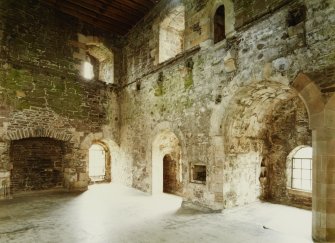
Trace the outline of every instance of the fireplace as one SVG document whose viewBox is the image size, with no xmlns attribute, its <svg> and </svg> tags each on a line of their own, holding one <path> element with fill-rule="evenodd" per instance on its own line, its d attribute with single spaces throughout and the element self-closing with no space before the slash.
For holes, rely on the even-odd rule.
<svg viewBox="0 0 335 243">
<path fill-rule="evenodd" d="M 42 137 L 44 138 L 37 137 L 39 138 L 28 138 L 12 141 L 10 148 L 10 160 L 12 165 L 13 165 L 11 173 L 11 189 L 12 193 L 27 191 L 43 190 L 63 187 L 64 175 L 63 173 L 64 169 L 64 163 L 65 147 L 63 141 Z"/>
</svg>

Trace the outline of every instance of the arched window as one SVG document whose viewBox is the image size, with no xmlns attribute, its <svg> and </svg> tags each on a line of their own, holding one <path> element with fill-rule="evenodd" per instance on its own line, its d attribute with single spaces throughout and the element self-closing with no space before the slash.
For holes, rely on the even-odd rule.
<svg viewBox="0 0 335 243">
<path fill-rule="evenodd" d="M 308 191 L 312 191 L 312 149 L 313 148 L 305 146 L 307 147 L 302 147 L 295 152 L 291 160 L 291 188 L 294 189 Z"/>
<path fill-rule="evenodd" d="M 214 17 L 214 43 L 220 42 L 220 41 L 224 40 L 226 36 L 225 29 L 225 9 L 224 5 L 221 5 L 216 11 Z"/>
</svg>

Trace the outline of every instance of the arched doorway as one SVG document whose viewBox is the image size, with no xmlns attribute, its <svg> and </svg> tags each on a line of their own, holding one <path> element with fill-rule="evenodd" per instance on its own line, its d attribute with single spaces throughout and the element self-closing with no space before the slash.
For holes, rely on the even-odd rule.
<svg viewBox="0 0 335 243">
<path fill-rule="evenodd" d="M 110 156 L 109 151 L 104 145 L 97 143 L 91 146 L 89 150 L 89 167 L 88 165 L 89 176 L 91 183 L 99 182 L 110 181 Z"/>
<path fill-rule="evenodd" d="M 181 148 L 177 136 L 173 132 L 166 130 L 158 134 L 154 140 L 152 146 L 152 194 L 158 194 L 163 192 L 172 194 L 181 195 L 182 191 L 182 176 L 181 153 Z"/>
</svg>

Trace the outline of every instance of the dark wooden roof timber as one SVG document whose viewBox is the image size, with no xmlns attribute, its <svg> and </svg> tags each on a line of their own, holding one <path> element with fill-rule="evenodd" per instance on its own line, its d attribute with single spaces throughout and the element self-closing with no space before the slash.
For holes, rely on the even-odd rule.
<svg viewBox="0 0 335 243">
<path fill-rule="evenodd" d="M 127 34 L 129 30 L 149 12 L 160 0 L 44 0 L 44 2 L 62 12 L 75 17 L 82 21 L 102 30 L 121 35 Z"/>
</svg>

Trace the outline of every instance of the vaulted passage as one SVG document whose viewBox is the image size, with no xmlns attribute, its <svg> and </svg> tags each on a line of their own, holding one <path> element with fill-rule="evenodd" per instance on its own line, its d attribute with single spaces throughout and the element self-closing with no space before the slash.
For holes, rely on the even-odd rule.
<svg viewBox="0 0 335 243">
<path fill-rule="evenodd" d="M 10 160 L 13 165 L 13 169 L 11 173 L 11 189 L 13 193 L 21 191 L 41 190 L 54 188 L 63 186 L 63 165 L 64 145 L 62 141 L 60 141 L 48 138 L 28 138 L 26 139 L 12 141 L 10 149 Z"/>
</svg>

